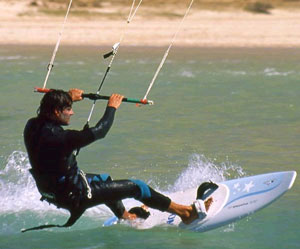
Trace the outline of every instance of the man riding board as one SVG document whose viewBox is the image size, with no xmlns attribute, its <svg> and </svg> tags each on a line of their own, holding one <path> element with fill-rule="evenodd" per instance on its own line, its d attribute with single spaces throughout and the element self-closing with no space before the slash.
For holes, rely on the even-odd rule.
<svg viewBox="0 0 300 249">
<path fill-rule="evenodd" d="M 118 94 L 112 94 L 108 101 L 107 107 L 103 116 L 94 127 L 86 128 L 82 130 L 65 130 L 61 127 L 69 125 L 71 116 L 74 114 L 72 107 L 73 102 L 82 100 L 81 96 L 84 91 L 77 89 L 72 89 L 68 92 L 60 90 L 53 90 L 45 94 L 41 101 L 37 117 L 32 118 L 28 121 L 24 130 L 24 139 L 26 148 L 29 156 L 29 160 L 32 167 L 30 171 L 36 182 L 38 189 L 42 196 L 41 200 L 45 200 L 55 205 L 59 208 L 63 208 L 69 210 L 71 216 L 64 226 L 54 225 L 47 225 L 25 230 L 31 230 L 57 226 L 58 227 L 65 227 L 73 225 L 86 209 L 101 204 L 106 204 L 119 219 L 134 219 L 138 217 L 147 218 L 147 212 L 140 209 L 138 212 L 131 212 L 126 210 L 122 202 L 124 198 L 134 198 L 140 201 L 146 206 L 178 215 L 185 224 L 189 224 L 199 217 L 199 214 L 205 214 L 212 202 L 212 198 L 205 202 L 199 201 L 190 206 L 182 205 L 173 202 L 167 197 L 159 193 L 140 180 L 112 180 L 110 176 L 105 174 L 86 174 L 78 167 L 76 159 L 76 151 L 83 147 L 88 145 L 97 140 L 104 138 L 112 126 L 115 114 L 122 101 L 123 96 Z"/>
</svg>

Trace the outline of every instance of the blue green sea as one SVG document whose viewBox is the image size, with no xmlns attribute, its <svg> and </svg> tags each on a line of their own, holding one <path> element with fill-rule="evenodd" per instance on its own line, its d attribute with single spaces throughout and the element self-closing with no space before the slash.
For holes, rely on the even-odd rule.
<svg viewBox="0 0 300 249">
<path fill-rule="evenodd" d="M 148 97 L 156 103 L 152 106 L 137 106 L 133 104 L 123 103 L 117 112 L 114 124 L 107 137 L 81 150 L 78 159 L 81 169 L 90 173 L 109 173 L 114 179 L 135 178 L 143 180 L 156 189 L 166 194 L 194 187 L 207 180 L 219 181 L 264 173 L 299 169 L 300 159 L 300 48 L 183 48 L 174 46 Z M 72 228 L 55 228 L 46 230 L 21 233 L 20 229 L 45 224 L 63 224 L 68 218 L 67 212 L 39 200 L 40 196 L 28 171 L 30 167 L 22 136 L 24 125 L 30 117 L 35 116 L 42 94 L 32 92 L 35 86 L 42 87 L 46 74 L 46 69 L 52 54 L 54 46 L 0 46 L 0 85 L 1 89 L 0 130 L 0 249 L 67 249 L 99 249 L 137 248 L 158 249 L 291 249 L 300 248 L 300 184 L 297 178 L 292 189 L 269 206 L 235 223 L 204 233 L 197 233 L 173 227 L 159 226 L 146 230 L 139 230 L 121 225 L 102 227 L 105 220 L 111 216 L 111 212 L 104 206 L 92 207 Z M 166 48 L 136 47 L 121 47 L 100 93 L 106 95 L 116 92 L 132 98 L 142 98 L 158 66 Z M 110 47 L 70 47 L 62 45 L 57 55 L 54 67 L 47 84 L 49 88 L 67 89 L 77 87 L 88 92 L 96 92 L 109 61 L 102 58 L 102 54 L 109 51 Z M 70 129 L 81 129 L 86 122 L 92 103 L 88 99 L 74 104 L 75 114 L 72 118 Z M 102 116 L 107 102 L 98 101 L 92 118 L 91 125 Z M 133 200 L 126 200 L 125 205 L 130 207 Z"/>
</svg>

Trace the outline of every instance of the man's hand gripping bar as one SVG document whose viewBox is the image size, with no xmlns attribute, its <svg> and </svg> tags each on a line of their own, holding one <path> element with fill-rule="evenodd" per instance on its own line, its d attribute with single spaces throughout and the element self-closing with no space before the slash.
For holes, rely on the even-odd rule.
<svg viewBox="0 0 300 249">
<path fill-rule="evenodd" d="M 80 96 L 82 96 L 82 98 L 87 98 L 91 100 L 99 100 L 104 99 L 102 100 L 107 100 L 111 97 L 109 96 L 105 96 L 97 94 L 91 93 L 84 93 Z M 134 103 L 139 104 L 148 105 L 146 104 L 153 105 L 154 103 L 154 102 L 150 100 L 142 99 L 141 100 L 129 98 L 123 98 L 122 102 Z M 40 88 L 36 87 L 34 89 L 35 92 L 44 93 L 46 93 L 51 91 L 55 89 Z"/>
</svg>

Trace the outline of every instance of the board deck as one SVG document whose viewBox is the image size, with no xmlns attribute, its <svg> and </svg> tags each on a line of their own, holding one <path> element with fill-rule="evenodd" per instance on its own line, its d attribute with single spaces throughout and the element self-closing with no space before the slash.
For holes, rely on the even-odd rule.
<svg viewBox="0 0 300 249">
<path fill-rule="evenodd" d="M 108 219 L 103 226 L 109 226 L 120 223 L 125 224 L 138 229 L 147 229 L 156 226 L 176 226 L 185 229 L 201 232 L 213 229 L 233 222 L 257 211 L 265 207 L 273 202 L 291 188 L 296 178 L 297 173 L 294 171 L 284 171 L 252 176 L 225 181 L 221 183 L 217 183 L 219 187 L 213 192 L 209 191 L 205 194 L 203 199 L 213 198 L 213 202 L 208 211 L 208 215 L 203 219 L 198 219 L 188 225 L 183 224 L 177 215 L 159 211 L 154 209 L 149 208 L 150 215 L 146 220 L 140 219 L 133 221 L 120 221 L 115 217 Z M 197 188 L 178 192 L 168 195 L 172 200 L 180 204 L 191 205 L 196 198 L 197 194 Z"/>
</svg>

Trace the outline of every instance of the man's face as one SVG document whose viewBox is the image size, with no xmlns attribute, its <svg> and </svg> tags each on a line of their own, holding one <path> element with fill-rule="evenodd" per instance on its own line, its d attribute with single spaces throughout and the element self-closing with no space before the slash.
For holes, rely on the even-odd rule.
<svg viewBox="0 0 300 249">
<path fill-rule="evenodd" d="M 74 113 L 72 109 L 72 107 L 67 107 L 62 110 L 64 111 L 59 111 L 55 110 L 55 115 L 57 119 L 61 125 L 68 125 L 70 123 L 70 119 L 71 117 Z"/>
</svg>

